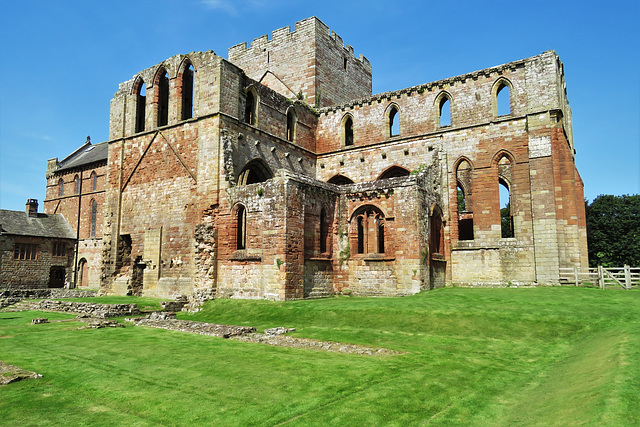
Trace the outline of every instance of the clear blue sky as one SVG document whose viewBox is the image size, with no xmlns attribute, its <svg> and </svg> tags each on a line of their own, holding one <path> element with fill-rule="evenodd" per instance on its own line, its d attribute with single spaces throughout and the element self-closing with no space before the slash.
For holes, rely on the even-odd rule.
<svg viewBox="0 0 640 427">
<path fill-rule="evenodd" d="M 585 182 L 586 197 L 591 200 L 601 194 L 636 194 L 640 192 L 640 20 L 639 1 L 539 0 L 483 1 L 369 1 L 200 0 L 106 1 L 76 0 L 3 1 L 0 20 L 0 209 L 23 210 L 27 197 L 44 201 L 46 161 L 54 157 L 63 158 L 84 142 L 88 134 L 94 143 L 108 140 L 109 103 L 120 82 L 126 81 L 139 71 L 180 53 L 211 50 L 226 58 L 230 46 L 253 39 L 311 16 L 317 16 L 373 64 L 373 93 L 404 88 L 532 56 L 554 49 L 564 63 L 569 100 L 573 111 L 573 126 L 578 168 Z"/>
</svg>

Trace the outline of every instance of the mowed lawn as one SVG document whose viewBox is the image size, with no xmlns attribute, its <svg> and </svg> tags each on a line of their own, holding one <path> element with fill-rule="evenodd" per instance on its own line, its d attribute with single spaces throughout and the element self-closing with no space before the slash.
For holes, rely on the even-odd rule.
<svg viewBox="0 0 640 427">
<path fill-rule="evenodd" d="M 350 297 L 284 302 L 225 300 L 209 301 L 204 311 L 180 318 L 230 324 L 257 326 L 258 330 L 277 326 L 296 327 L 295 336 L 391 348 L 406 353 L 394 356 L 374 357 L 268 346 L 143 327 L 81 330 L 77 321 L 30 325 L 31 318 L 70 319 L 69 315 L 35 312 L 0 312 L 0 360 L 44 375 L 41 379 L 20 381 L 0 388 L 0 425 L 26 426 L 61 425 L 352 425 L 522 425 L 557 426 L 580 425 L 640 426 L 640 291 L 560 287 L 524 289 L 482 289 L 446 288 L 401 298 L 362 298 Z"/>
</svg>

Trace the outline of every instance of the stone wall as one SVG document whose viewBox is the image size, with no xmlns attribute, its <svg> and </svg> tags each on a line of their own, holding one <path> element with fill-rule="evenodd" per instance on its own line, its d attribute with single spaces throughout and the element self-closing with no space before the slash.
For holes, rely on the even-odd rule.
<svg viewBox="0 0 640 427">
<path fill-rule="evenodd" d="M 44 299 L 38 303 L 38 309 L 46 311 L 67 312 L 77 314 L 85 314 L 91 317 L 98 317 L 102 318 L 109 317 L 117 317 L 138 315 L 139 311 L 136 304 L 108 304 L 88 303 L 52 300 Z"/>
</svg>

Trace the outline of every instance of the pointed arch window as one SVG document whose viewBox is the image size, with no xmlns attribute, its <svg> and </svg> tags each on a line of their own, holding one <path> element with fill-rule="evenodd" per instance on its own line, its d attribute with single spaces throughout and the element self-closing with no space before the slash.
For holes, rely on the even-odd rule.
<svg viewBox="0 0 640 427">
<path fill-rule="evenodd" d="M 466 160 L 462 160 L 458 165 L 456 169 L 457 195 L 458 234 L 458 240 L 474 240 L 472 201 L 472 186 L 471 179 L 472 169 L 470 163 Z"/>
<path fill-rule="evenodd" d="M 439 120 L 439 126 L 442 127 L 450 126 L 452 124 L 451 107 L 451 102 L 450 98 L 446 93 L 440 96 L 438 104 Z"/>
<path fill-rule="evenodd" d="M 242 250 L 246 249 L 246 227 L 247 223 L 246 212 L 246 208 L 242 205 L 238 205 L 236 212 L 236 250 Z"/>
<path fill-rule="evenodd" d="M 388 136 L 391 137 L 397 136 L 400 134 L 399 121 L 400 116 L 399 111 L 397 106 L 393 105 L 389 110 L 388 117 Z"/>
<path fill-rule="evenodd" d="M 181 92 L 182 109 L 181 118 L 184 121 L 193 117 L 193 105 L 194 83 L 194 69 L 192 65 L 188 60 L 185 64 L 184 70 L 182 74 L 181 85 L 182 94 Z"/>
<path fill-rule="evenodd" d="M 245 122 L 252 125 L 256 125 L 257 105 L 257 97 L 252 87 L 247 92 L 245 108 L 245 113 L 244 118 Z"/>
<path fill-rule="evenodd" d="M 60 197 L 64 196 L 64 182 L 63 178 L 60 178 L 58 181 L 58 196 Z"/>
<path fill-rule="evenodd" d="M 160 72 L 157 82 L 158 100 L 157 122 L 157 126 L 164 126 L 168 124 L 169 102 L 169 79 L 166 70 L 162 69 Z"/>
<path fill-rule="evenodd" d="M 354 213 L 356 227 L 355 234 L 357 254 L 381 254 L 385 253 L 385 219 L 384 215 L 379 209 L 374 206 L 364 206 Z"/>
<path fill-rule="evenodd" d="M 498 185 L 500 205 L 500 214 L 501 236 L 503 238 L 515 238 L 511 185 L 511 161 L 507 156 L 503 156 L 498 163 Z"/>
<path fill-rule="evenodd" d="M 353 121 L 351 117 L 352 116 L 347 116 L 344 122 L 344 145 L 347 146 L 351 146 L 355 143 L 354 142 Z"/>
<path fill-rule="evenodd" d="M 501 116 L 509 115 L 512 113 L 511 104 L 511 84 L 508 80 L 504 78 L 500 78 L 494 85 L 492 92 L 494 108 L 494 115 Z"/>
<path fill-rule="evenodd" d="M 96 237 L 97 212 L 97 203 L 94 199 L 91 202 L 91 220 L 90 233 L 90 237 L 92 238 Z"/>
<path fill-rule="evenodd" d="M 137 83 L 136 94 L 136 107 L 135 130 L 136 133 L 141 132 L 145 130 L 146 103 L 146 88 L 144 82 L 140 78 Z"/>
<path fill-rule="evenodd" d="M 444 228 L 443 215 L 441 210 L 437 205 L 432 210 L 431 216 L 429 221 L 430 227 L 429 247 L 432 259 L 441 259 L 444 255 Z"/>
<path fill-rule="evenodd" d="M 293 107 L 288 109 L 287 114 L 286 133 L 286 137 L 288 141 L 293 142 L 295 138 L 296 124 L 296 116 L 295 111 Z"/>
</svg>

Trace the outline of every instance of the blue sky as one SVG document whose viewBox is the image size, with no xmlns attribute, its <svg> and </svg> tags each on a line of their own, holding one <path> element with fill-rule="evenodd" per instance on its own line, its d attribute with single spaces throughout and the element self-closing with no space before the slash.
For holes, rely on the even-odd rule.
<svg viewBox="0 0 640 427">
<path fill-rule="evenodd" d="M 121 82 L 175 54 L 211 50 L 226 58 L 228 48 L 311 16 L 317 16 L 373 64 L 373 93 L 404 88 L 493 66 L 555 50 L 564 62 L 569 101 L 573 111 L 573 126 L 577 166 L 584 180 L 586 197 L 591 200 L 601 194 L 640 194 L 640 1 L 543 0 L 481 1 L 334 1 L 312 2 L 276 0 L 188 0 L 32 1 L 3 1 L 0 28 L 0 209 L 23 210 L 27 197 L 44 201 L 47 158 L 63 158 L 84 142 L 88 134 L 94 143 L 108 140 L 109 102 Z"/>
</svg>

